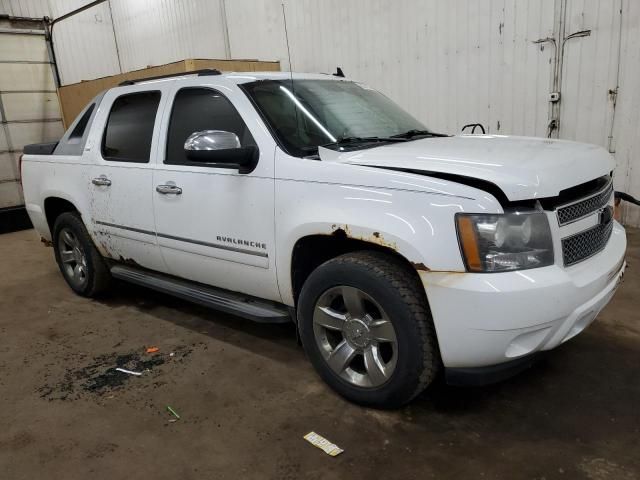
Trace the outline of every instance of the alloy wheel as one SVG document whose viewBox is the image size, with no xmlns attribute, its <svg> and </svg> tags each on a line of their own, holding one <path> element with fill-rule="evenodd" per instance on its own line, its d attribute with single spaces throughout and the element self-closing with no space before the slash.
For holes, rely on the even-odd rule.
<svg viewBox="0 0 640 480">
<path fill-rule="evenodd" d="M 324 359 L 332 370 L 342 378 L 353 385 L 364 388 L 373 388 L 381 386 L 390 379 L 396 366 L 398 349 L 396 333 L 390 318 L 377 302 L 362 290 L 349 286 L 338 286 L 325 291 L 316 302 L 313 317 L 313 329 L 316 343 Z"/>
<path fill-rule="evenodd" d="M 85 252 L 77 237 L 71 229 L 67 228 L 63 228 L 59 233 L 58 244 L 58 251 L 63 271 L 68 280 L 76 287 L 80 288 L 85 285 L 88 279 L 87 274 L 87 261 Z"/>
</svg>

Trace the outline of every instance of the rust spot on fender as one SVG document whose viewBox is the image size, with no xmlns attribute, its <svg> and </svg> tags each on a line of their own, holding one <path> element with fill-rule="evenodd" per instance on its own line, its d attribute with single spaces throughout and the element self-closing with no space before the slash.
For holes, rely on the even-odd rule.
<svg viewBox="0 0 640 480">
<path fill-rule="evenodd" d="M 352 238 L 350 229 L 348 225 L 339 225 L 333 224 L 331 228 L 332 230 L 332 235 L 349 237 Z"/>
<path fill-rule="evenodd" d="M 375 244 L 398 251 L 396 243 L 385 240 L 383 236 L 380 232 L 376 231 L 369 235 L 357 235 L 353 234 L 349 226 L 349 225 L 334 225 L 332 227 L 332 231 L 331 235 L 343 238 L 349 238 Z"/>
<path fill-rule="evenodd" d="M 136 267 L 140 267 L 140 265 L 133 259 L 129 258 L 125 258 L 121 255 L 120 254 L 119 261 L 121 263 L 127 265 Z"/>
<path fill-rule="evenodd" d="M 389 248 L 395 251 L 399 251 L 396 243 L 391 241 L 386 240 L 381 233 L 376 231 L 372 235 L 359 237 L 359 239 L 372 243 L 385 247 Z"/>
<path fill-rule="evenodd" d="M 429 272 L 430 271 L 431 271 L 424 263 L 420 262 L 411 262 L 413 266 L 416 270 Z"/>
<path fill-rule="evenodd" d="M 440 274 L 450 274 L 461 275 L 465 275 L 469 272 L 464 271 L 442 270 L 433 270 L 426 267 L 423 269 L 418 268 L 416 265 L 423 265 L 422 263 L 416 264 L 417 263 L 412 263 L 413 266 L 418 270 L 425 273 Z"/>
<path fill-rule="evenodd" d="M 344 229 L 340 228 L 337 228 L 333 230 L 331 235 L 333 236 L 345 238 L 348 237 L 348 236 Z"/>
<path fill-rule="evenodd" d="M 53 245 L 52 241 L 48 240 L 43 237 L 41 237 L 40 240 L 46 247 L 52 247 Z"/>
</svg>

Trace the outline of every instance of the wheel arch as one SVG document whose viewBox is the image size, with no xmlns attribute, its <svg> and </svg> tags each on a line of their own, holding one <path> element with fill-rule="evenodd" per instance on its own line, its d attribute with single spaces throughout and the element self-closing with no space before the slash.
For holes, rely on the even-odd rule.
<svg viewBox="0 0 640 480">
<path fill-rule="evenodd" d="M 53 228 L 56 220 L 59 215 L 66 212 L 80 212 L 73 202 L 60 196 L 50 196 L 44 199 L 44 209 L 45 215 L 50 232 L 53 236 Z"/>
<path fill-rule="evenodd" d="M 401 250 L 395 241 L 386 239 L 382 233 L 375 231 L 365 235 L 354 234 L 353 230 L 346 225 L 331 225 L 331 233 L 311 233 L 298 238 L 293 245 L 290 257 L 289 284 L 291 299 L 295 305 L 303 285 L 310 274 L 320 265 L 333 258 L 351 252 L 368 250 L 381 252 L 397 260 L 405 266 L 414 277 L 416 281 L 420 283 L 419 270 L 429 270 L 423 263 L 409 259 L 406 251 Z M 417 258 L 417 252 L 408 252 L 409 254 L 414 253 L 413 258 Z"/>
</svg>

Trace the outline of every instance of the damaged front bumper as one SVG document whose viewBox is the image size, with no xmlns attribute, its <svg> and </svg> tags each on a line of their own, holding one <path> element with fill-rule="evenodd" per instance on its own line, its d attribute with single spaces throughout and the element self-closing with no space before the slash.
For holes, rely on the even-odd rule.
<svg viewBox="0 0 640 480">
<path fill-rule="evenodd" d="M 611 299 L 623 275 L 626 264 L 624 260 L 626 241 L 624 229 L 616 223 L 609 241 L 604 250 L 587 260 L 567 268 L 557 265 L 531 270 L 489 274 L 438 272 L 420 272 L 432 312 L 444 366 L 451 372 L 473 373 L 469 369 L 480 368 L 477 372 L 481 374 L 491 367 L 499 371 L 515 370 L 530 363 L 527 359 L 538 352 L 549 350 L 568 340 L 585 329 Z"/>
</svg>

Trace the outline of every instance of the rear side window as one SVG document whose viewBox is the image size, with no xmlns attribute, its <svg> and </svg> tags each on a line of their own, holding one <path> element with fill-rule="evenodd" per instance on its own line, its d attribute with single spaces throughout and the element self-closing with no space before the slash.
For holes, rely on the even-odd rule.
<svg viewBox="0 0 640 480">
<path fill-rule="evenodd" d="M 184 145 L 187 138 L 193 133 L 208 130 L 221 130 L 231 132 L 237 135 L 242 147 L 255 146 L 256 144 L 248 128 L 240 115 L 230 101 L 219 92 L 208 88 L 186 88 L 181 90 L 176 94 L 170 120 L 167 139 L 166 164 L 178 164 L 193 163 L 188 160 L 184 151 Z M 199 162 L 198 166 L 206 166 Z"/>
<path fill-rule="evenodd" d="M 144 163 L 149 162 L 152 138 L 156 115 L 161 95 L 159 91 L 150 91 L 123 95 L 117 98 L 114 102 L 111 109 L 105 130 L 102 143 L 102 156 L 107 160 L 114 161 Z"/>
<path fill-rule="evenodd" d="M 88 107 L 70 134 L 68 139 L 69 143 L 77 143 L 81 141 L 83 137 L 90 118 L 95 108 L 95 103 Z"/>
</svg>

